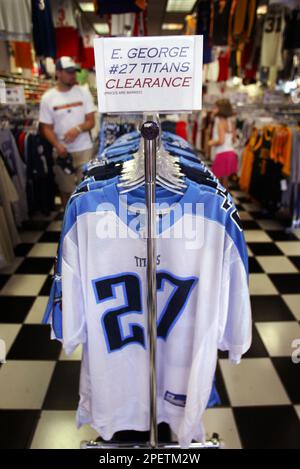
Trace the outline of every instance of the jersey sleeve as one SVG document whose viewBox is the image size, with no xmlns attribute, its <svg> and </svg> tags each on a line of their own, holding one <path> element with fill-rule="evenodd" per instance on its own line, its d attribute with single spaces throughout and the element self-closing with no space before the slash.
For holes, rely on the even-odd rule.
<svg viewBox="0 0 300 469">
<path fill-rule="evenodd" d="M 85 114 L 88 114 L 96 111 L 96 108 L 94 103 L 93 98 L 89 90 L 85 88 L 82 88 L 84 95 L 84 110 Z"/>
<path fill-rule="evenodd" d="M 66 354 L 71 354 L 79 344 L 85 343 L 87 339 L 86 322 L 84 308 L 84 302 L 81 277 L 80 272 L 79 254 L 77 238 L 77 224 L 75 223 L 63 240 L 62 253 L 62 318 L 63 340 L 63 346 Z"/>
<path fill-rule="evenodd" d="M 220 324 L 220 331 L 218 349 L 229 352 L 229 359 L 235 363 L 239 363 L 242 355 L 248 350 L 251 344 L 252 334 L 251 308 L 250 303 L 247 272 L 245 268 L 245 262 L 242 258 L 235 244 L 231 241 L 224 256 L 224 261 L 222 277 L 222 290 Z"/>
<path fill-rule="evenodd" d="M 53 124 L 54 122 L 53 117 L 51 113 L 51 108 L 50 110 L 49 104 L 45 98 L 42 98 L 40 105 L 39 116 L 39 121 L 40 123 L 49 124 Z"/>
</svg>

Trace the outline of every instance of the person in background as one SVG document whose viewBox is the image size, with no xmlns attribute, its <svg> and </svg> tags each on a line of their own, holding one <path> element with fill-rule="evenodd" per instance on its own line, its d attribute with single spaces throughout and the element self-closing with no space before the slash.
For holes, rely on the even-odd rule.
<svg viewBox="0 0 300 469">
<path fill-rule="evenodd" d="M 65 207 L 68 200 L 82 174 L 81 166 L 93 158 L 93 143 L 89 131 L 95 126 L 95 116 L 94 118 L 95 107 L 92 96 L 87 89 L 76 84 L 76 72 L 78 68 L 74 61 L 69 57 L 64 56 L 57 60 L 56 65 L 56 69 L 57 85 L 45 93 L 41 99 L 39 119 L 40 129 L 41 135 L 50 142 L 56 151 L 57 156 L 54 168 L 55 175 L 55 179 L 59 189 L 63 206 Z"/>
<path fill-rule="evenodd" d="M 227 99 L 221 99 L 216 102 L 213 111 L 214 117 L 215 115 L 213 130 L 213 138 L 207 143 L 212 149 L 212 159 L 213 163 L 211 168 L 215 176 L 219 178 L 222 185 L 228 189 L 228 178 L 238 172 L 238 159 L 234 149 L 234 145 L 236 138 L 235 128 L 232 117 L 233 113 L 232 107 L 230 101 Z"/>
</svg>

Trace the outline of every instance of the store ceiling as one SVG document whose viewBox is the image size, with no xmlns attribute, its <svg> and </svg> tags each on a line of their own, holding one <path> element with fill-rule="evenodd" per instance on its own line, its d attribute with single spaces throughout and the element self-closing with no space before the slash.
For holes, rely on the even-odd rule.
<svg viewBox="0 0 300 469">
<path fill-rule="evenodd" d="M 165 35 L 182 34 L 185 16 L 192 11 L 197 0 L 148 0 L 148 34 L 152 36 L 157 35 Z M 100 17 L 93 12 L 85 12 L 86 17 L 90 24 L 97 24 L 101 23 L 106 24 L 103 18 Z M 166 10 L 174 7 L 175 3 L 175 8 L 187 5 L 186 10 L 181 12 L 171 12 Z M 163 29 L 163 25 L 167 24 L 176 25 L 182 25 L 182 29 Z M 91 4 L 93 0 L 75 0 L 77 4 Z M 258 0 L 258 6 L 267 4 L 267 0 Z M 170 3 L 168 8 L 168 2 Z M 187 10 L 188 7 L 191 10 Z"/>
<path fill-rule="evenodd" d="M 182 12 L 167 12 L 167 8 L 168 0 L 148 0 L 148 35 L 160 35 L 181 34 L 183 30 L 163 30 L 162 28 L 163 24 L 184 24 L 184 19 L 188 11 Z M 86 17 L 89 22 L 93 24 L 100 23 L 105 23 L 105 21 L 98 16 L 92 12 L 85 12 Z M 77 3 L 91 3 L 91 0 L 78 0 Z M 187 0 L 188 5 L 195 3 L 197 1 Z M 181 0 L 182 4 L 186 0 Z"/>
</svg>

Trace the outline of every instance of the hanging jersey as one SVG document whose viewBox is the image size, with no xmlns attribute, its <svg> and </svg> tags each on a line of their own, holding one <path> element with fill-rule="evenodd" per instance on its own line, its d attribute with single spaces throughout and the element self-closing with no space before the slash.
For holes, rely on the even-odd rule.
<svg viewBox="0 0 300 469">
<path fill-rule="evenodd" d="M 241 67 L 243 72 L 243 76 L 247 84 L 247 82 L 255 80 L 260 61 L 260 57 L 262 38 L 263 33 L 264 19 L 262 15 L 258 15 L 256 19 L 255 24 L 253 36 L 250 39 L 245 45 L 242 53 L 241 62 Z"/>
<path fill-rule="evenodd" d="M 298 6 L 298 8 L 292 11 L 288 19 L 285 32 L 284 45 L 284 49 L 291 50 L 300 49 L 300 9 Z"/>
<path fill-rule="evenodd" d="M 52 0 L 51 4 L 53 19 L 55 30 L 56 52 L 56 59 L 57 59 L 63 56 L 71 56 L 75 61 L 80 62 L 82 57 L 81 50 L 80 37 L 77 28 L 77 24 L 75 15 L 73 2 L 69 2 L 68 0 Z"/>
<path fill-rule="evenodd" d="M 238 45 L 244 44 L 251 36 L 255 19 L 256 7 L 256 0 L 233 0 L 230 14 L 229 19 L 229 42 Z"/>
<path fill-rule="evenodd" d="M 197 3 L 197 20 L 196 35 L 203 35 L 203 63 L 206 64 L 212 62 L 212 46 L 211 42 L 212 28 L 212 15 L 211 0 L 205 0 Z"/>
<path fill-rule="evenodd" d="M 230 50 L 229 47 L 226 51 L 222 52 L 220 52 L 220 54 L 218 58 L 219 65 L 219 69 L 218 82 L 227 81 L 229 78 L 230 55 Z"/>
<path fill-rule="evenodd" d="M 231 9 L 231 0 L 224 1 L 216 0 L 214 2 L 214 9 L 213 32 L 213 44 L 217 46 L 226 46 L 228 43 L 228 31 L 229 21 Z"/>
<path fill-rule="evenodd" d="M 195 15 L 187 15 L 185 18 L 185 35 L 195 35 L 196 33 L 197 20 Z"/>
<path fill-rule="evenodd" d="M 81 37 L 84 51 L 84 56 L 81 62 L 81 68 L 91 69 L 95 66 L 94 51 L 93 44 L 93 40 L 95 36 L 95 33 L 90 24 L 87 23 L 81 15 L 78 19 L 79 32 Z"/>
<path fill-rule="evenodd" d="M 279 4 L 273 4 L 269 6 L 268 12 L 265 18 L 264 25 L 262 45 L 261 56 L 261 67 L 276 67 L 279 69 L 281 69 L 283 65 L 282 60 L 282 54 L 283 34 L 285 26 L 284 13 L 284 7 Z"/>
<path fill-rule="evenodd" d="M 37 57 L 55 57 L 55 41 L 54 30 L 50 0 L 32 0 L 32 17 L 33 33 L 34 47 Z"/>
<path fill-rule="evenodd" d="M 83 343 L 84 357 L 81 373 L 86 375 L 89 386 L 82 389 L 80 405 L 77 414 L 78 425 L 91 424 L 104 439 L 110 439 L 116 431 L 130 429 L 144 431 L 149 429 L 149 348 L 147 336 L 146 299 L 146 262 L 145 217 L 132 212 L 132 204 L 143 202 L 145 195 L 142 189 L 129 193 L 126 201 L 121 198 L 114 184 L 97 191 L 88 192 L 75 200 L 69 210 L 62 250 L 63 345 L 67 353 L 71 353 L 79 343 Z M 171 215 L 165 212 L 159 217 L 157 245 L 158 355 L 158 422 L 168 422 L 177 435 L 182 446 L 187 446 L 193 438 L 202 440 L 204 433 L 200 419 L 207 404 L 215 370 L 218 348 L 229 351 L 232 360 L 239 361 L 241 355 L 249 348 L 251 337 L 250 311 L 247 281 L 247 257 L 245 244 L 237 213 L 233 206 L 220 199 L 213 190 L 204 190 L 190 182 L 184 196 L 170 195 L 159 198 L 160 202 L 176 203 L 177 211 Z M 186 223 L 189 227 L 197 225 L 200 230 L 193 240 L 180 230 Z M 199 202 L 203 202 L 203 212 L 196 209 Z"/>
<path fill-rule="evenodd" d="M 11 45 L 13 51 L 13 55 L 15 63 L 15 66 L 18 67 L 31 70 L 33 66 L 32 51 L 31 43 L 29 42 L 25 42 L 15 41 L 17 42 L 12 42 Z"/>
<path fill-rule="evenodd" d="M 147 16 L 147 10 L 137 13 L 135 13 L 135 17 L 134 22 L 133 31 L 132 35 L 136 37 L 148 36 Z"/>
<path fill-rule="evenodd" d="M 258 129 L 254 128 L 250 136 L 247 144 L 243 152 L 242 159 L 241 172 L 239 180 L 240 189 L 248 193 L 251 181 L 252 176 L 252 172 L 254 160 L 254 152 L 258 150 L 262 143 L 262 139 L 259 134 Z"/>
<path fill-rule="evenodd" d="M 292 130 L 285 126 L 281 127 L 276 127 L 272 140 L 271 150 L 270 154 L 270 158 L 275 162 L 282 164 L 282 173 L 288 176 L 290 175 L 291 154 L 292 148 Z"/>
<path fill-rule="evenodd" d="M 55 28 L 68 27 L 72 27 L 76 29 L 77 27 L 76 19 L 74 10 L 73 3 L 68 0 L 51 0 L 51 4 L 54 26 Z"/>
</svg>

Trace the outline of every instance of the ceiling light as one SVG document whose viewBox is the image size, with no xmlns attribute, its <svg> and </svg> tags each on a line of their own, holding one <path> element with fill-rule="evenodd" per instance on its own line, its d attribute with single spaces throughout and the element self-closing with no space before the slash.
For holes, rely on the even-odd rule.
<svg viewBox="0 0 300 469">
<path fill-rule="evenodd" d="M 166 12 L 190 12 L 193 8 L 196 2 L 196 0 L 168 0 Z"/>
<path fill-rule="evenodd" d="M 179 23 L 165 23 L 163 24 L 162 25 L 162 30 L 179 30 L 183 29 L 183 24 Z"/>
<path fill-rule="evenodd" d="M 258 7 L 256 11 L 257 15 L 265 15 L 267 12 L 267 5 L 262 5 Z"/>
<path fill-rule="evenodd" d="M 80 2 L 79 5 L 82 11 L 87 12 L 95 12 L 94 6 L 93 2 Z"/>
<path fill-rule="evenodd" d="M 95 31 L 99 34 L 108 34 L 109 32 L 109 27 L 107 23 L 95 23 L 94 26 Z"/>
</svg>

